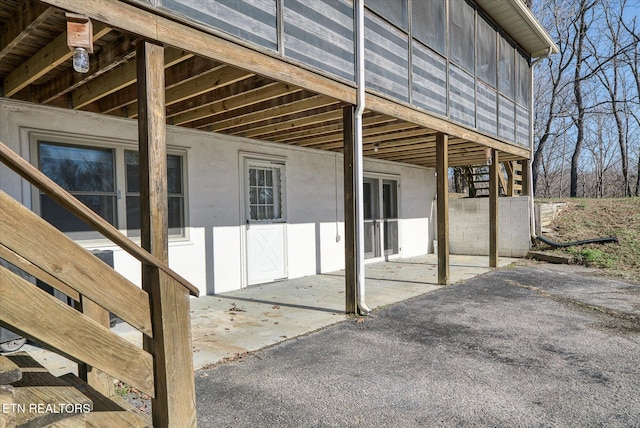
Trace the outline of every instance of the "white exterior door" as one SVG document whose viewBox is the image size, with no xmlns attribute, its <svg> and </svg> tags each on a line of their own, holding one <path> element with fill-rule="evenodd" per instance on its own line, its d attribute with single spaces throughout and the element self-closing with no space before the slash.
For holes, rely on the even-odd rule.
<svg viewBox="0 0 640 428">
<path fill-rule="evenodd" d="M 269 282 L 287 277 L 286 240 L 286 225 L 284 191 L 284 164 L 280 163 L 265 161 L 245 160 L 245 171 L 244 190 L 246 226 L 246 241 L 247 285 Z"/>
</svg>

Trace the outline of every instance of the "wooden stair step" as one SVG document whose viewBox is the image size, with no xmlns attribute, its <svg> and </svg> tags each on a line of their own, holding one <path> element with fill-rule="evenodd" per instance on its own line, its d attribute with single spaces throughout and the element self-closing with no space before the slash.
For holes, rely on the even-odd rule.
<svg viewBox="0 0 640 428">
<path fill-rule="evenodd" d="M 0 385 L 0 427 L 3 428 L 7 427 L 12 427 L 16 426 L 16 412 L 12 411 L 13 407 L 15 403 L 14 396 L 14 388 L 10 385 Z M 9 411 L 5 411 L 5 409 L 9 409 Z"/>
<path fill-rule="evenodd" d="M 90 413 L 86 414 L 86 426 L 93 428 L 128 427 L 143 428 L 152 426 L 152 422 L 150 418 L 139 411 L 132 405 L 120 397 L 116 395 L 112 397 L 106 397 L 102 394 L 94 389 L 83 380 L 72 374 L 67 374 L 60 377 L 63 380 L 76 388 L 93 401 L 93 409 Z"/>
<path fill-rule="evenodd" d="M 81 416 L 92 409 L 92 401 L 73 386 L 61 379 L 54 376 L 35 360 L 23 351 L 6 357 L 19 367 L 21 372 L 21 378 L 11 384 L 14 395 L 14 405 L 15 427 L 43 427 L 70 418 Z"/>
<path fill-rule="evenodd" d="M 21 379 L 22 374 L 19 366 L 15 363 L 9 358 L 5 356 L 0 355 L 0 385 L 7 385 L 17 381 Z"/>
</svg>

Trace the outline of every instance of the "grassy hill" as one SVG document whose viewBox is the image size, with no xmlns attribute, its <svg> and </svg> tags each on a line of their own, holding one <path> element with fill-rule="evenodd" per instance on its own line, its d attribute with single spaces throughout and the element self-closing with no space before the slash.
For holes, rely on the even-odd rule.
<svg viewBox="0 0 640 428">
<path fill-rule="evenodd" d="M 640 284 L 640 198 L 627 198 L 623 199 L 565 199 L 553 201 L 567 202 L 567 207 L 560 214 L 552 225 L 552 232 L 544 235 L 558 242 L 569 242 L 591 238 L 615 236 L 619 239 L 618 243 L 580 245 L 563 249 L 549 250 L 557 253 L 570 254 L 574 256 L 577 262 L 588 266 L 600 268 L 604 275 L 611 276 Z M 543 249 L 548 247 L 541 245 Z"/>
</svg>

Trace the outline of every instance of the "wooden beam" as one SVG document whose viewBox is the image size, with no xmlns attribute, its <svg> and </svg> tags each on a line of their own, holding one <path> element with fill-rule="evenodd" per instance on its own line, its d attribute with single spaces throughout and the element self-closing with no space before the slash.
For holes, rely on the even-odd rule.
<svg viewBox="0 0 640 428">
<path fill-rule="evenodd" d="M 349 314 L 355 314 L 357 311 L 357 274 L 356 247 L 357 243 L 356 236 L 356 222 L 355 177 L 354 165 L 355 161 L 355 143 L 354 126 L 355 106 L 350 105 L 343 107 L 343 136 L 344 146 L 343 150 L 344 156 L 344 216 L 345 230 L 344 234 L 345 248 L 345 312 Z"/>
<path fill-rule="evenodd" d="M 87 73 L 77 73 L 70 67 L 54 79 L 44 84 L 37 87 L 34 92 L 34 101 L 43 104 L 47 104 L 91 81 L 132 59 L 135 55 L 135 50 L 131 50 L 132 41 L 130 37 L 125 35 L 125 36 L 107 44 L 101 47 L 99 51 L 91 56 L 90 68 Z"/>
<path fill-rule="evenodd" d="M 287 116 L 293 114 L 298 114 L 308 111 L 335 104 L 336 100 L 323 95 L 315 95 L 288 103 L 277 105 L 273 107 L 244 115 L 238 116 L 225 120 L 218 121 L 211 125 L 211 131 L 218 132 L 228 130 L 261 122 L 268 119 L 274 119 Z"/>
<path fill-rule="evenodd" d="M 500 165 L 499 152 L 492 148 L 492 162 L 489 169 L 489 235 L 489 263 L 490 267 L 494 268 L 498 267 L 498 250 L 499 246 L 498 233 L 498 225 L 499 216 L 498 212 L 499 182 Z"/>
<path fill-rule="evenodd" d="M 66 32 L 56 38 L 36 54 L 19 66 L 7 76 L 3 79 L 4 97 L 11 97 L 21 90 L 64 62 L 72 58 L 73 52 L 67 44 L 67 35 Z M 93 36 L 94 42 L 98 40 L 111 31 L 111 28 L 100 22 L 96 22 L 93 26 Z"/>
<path fill-rule="evenodd" d="M 72 93 L 72 104 L 74 109 L 80 109 L 108 95 L 135 83 L 136 81 L 136 63 L 131 61 L 107 73 L 89 85 L 82 86 Z M 167 49 L 166 52 L 164 66 L 169 67 L 192 57 L 194 55 L 175 49 Z"/>
<path fill-rule="evenodd" d="M 253 74 L 245 71 L 226 66 L 222 66 L 202 74 L 194 79 L 188 79 L 181 83 L 165 89 L 165 105 L 168 106 L 198 95 L 235 83 L 253 76 Z M 137 103 L 135 102 L 129 107 L 130 117 L 135 117 L 138 109 Z"/>
<path fill-rule="evenodd" d="M 154 338 L 144 340 L 144 347 L 154 355 L 154 370 L 156 394 L 152 401 L 153 426 L 196 427 L 195 391 L 191 342 L 189 295 L 187 291 L 157 267 L 144 264 L 142 270 L 142 288 L 149 292 Z M 138 119 L 140 164 L 141 246 L 164 262 L 168 260 L 168 205 L 164 64 L 164 48 L 146 41 L 137 46 Z"/>
<path fill-rule="evenodd" d="M 395 139 L 409 138 L 410 136 L 424 135 L 424 130 L 420 131 L 415 125 L 402 122 L 403 123 L 393 123 L 381 126 L 363 127 L 363 144 L 384 141 L 391 141 Z M 334 135 L 317 137 L 307 139 L 298 145 L 302 146 L 320 146 L 329 143 L 340 143 L 341 141 L 339 133 Z"/>
<path fill-rule="evenodd" d="M 309 128 L 291 132 L 284 132 L 275 135 L 270 138 L 270 141 L 274 141 L 299 145 L 298 143 L 304 141 L 308 138 L 312 138 L 317 135 L 328 134 L 338 135 L 339 141 L 338 147 L 342 149 L 342 131 L 343 127 L 342 118 L 331 123 L 327 123 L 320 126 L 314 126 Z M 363 114 L 363 127 L 379 124 L 387 123 L 395 121 L 395 119 L 387 116 L 375 114 L 371 112 L 367 113 Z"/>
<path fill-rule="evenodd" d="M 265 92 L 273 91 L 273 96 L 278 96 L 278 91 L 273 87 L 276 85 L 286 85 L 279 82 L 273 82 L 269 79 L 259 76 L 253 76 L 242 81 L 204 93 L 167 107 L 167 117 L 171 117 L 174 123 L 179 120 L 181 124 L 191 121 L 187 118 L 178 119 L 177 116 L 195 111 L 200 110 L 199 114 L 194 114 L 195 120 L 206 117 L 206 108 L 214 115 L 226 110 L 222 104 L 225 101 L 231 101 L 236 97 L 247 93 L 247 98 L 256 97 L 258 103 L 261 98 L 257 97 L 256 93 L 264 89 Z M 241 101 L 233 108 L 238 108 L 244 105 Z"/>
<path fill-rule="evenodd" d="M 449 204 L 448 197 L 448 135 L 439 132 L 436 136 L 437 158 L 436 162 L 437 198 L 437 226 L 438 248 L 437 252 L 438 262 L 438 284 L 443 285 L 449 284 L 450 278 L 449 245 L 449 223 L 448 208 Z"/>
<path fill-rule="evenodd" d="M 22 6 L 16 9 L 11 19 L 6 21 L 6 26 L 0 34 L 0 46 L 4 46 L 0 50 L 0 62 L 18 46 L 35 30 L 48 18 L 54 14 L 56 9 L 34 0 L 26 0 Z"/>
<path fill-rule="evenodd" d="M 319 112 L 304 112 L 300 115 L 296 114 L 292 115 L 292 118 L 278 121 L 278 120 L 263 126 L 258 125 L 245 131 L 236 131 L 232 133 L 249 138 L 252 138 L 268 140 L 270 134 L 285 130 L 293 130 L 308 125 L 323 123 L 341 118 L 339 109 L 333 109 L 333 105 L 328 108 L 319 109 Z"/>
<path fill-rule="evenodd" d="M 302 92 L 302 89 L 278 82 L 274 82 L 265 85 L 261 87 L 257 87 L 243 91 L 236 89 L 242 89 L 234 86 L 228 87 L 233 90 L 225 93 L 217 89 L 214 91 L 210 92 L 211 96 L 210 100 L 214 100 L 192 110 L 183 112 L 174 116 L 172 120 L 174 125 L 179 125 L 196 121 L 200 122 L 193 127 L 199 127 L 204 119 L 210 118 L 213 123 L 218 121 L 214 118 L 220 114 L 236 111 L 243 108 L 279 98 L 285 96 Z"/>
</svg>

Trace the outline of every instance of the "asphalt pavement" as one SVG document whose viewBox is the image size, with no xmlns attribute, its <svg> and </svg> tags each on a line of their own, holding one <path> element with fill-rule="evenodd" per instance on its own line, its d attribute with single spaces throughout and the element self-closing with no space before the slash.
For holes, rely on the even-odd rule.
<svg viewBox="0 0 640 428">
<path fill-rule="evenodd" d="M 538 264 L 499 270 L 380 309 L 364 319 L 353 318 L 196 373 L 196 392 L 199 427 L 601 427 L 640 427 L 640 286 L 598 277 L 592 269 Z"/>
</svg>

